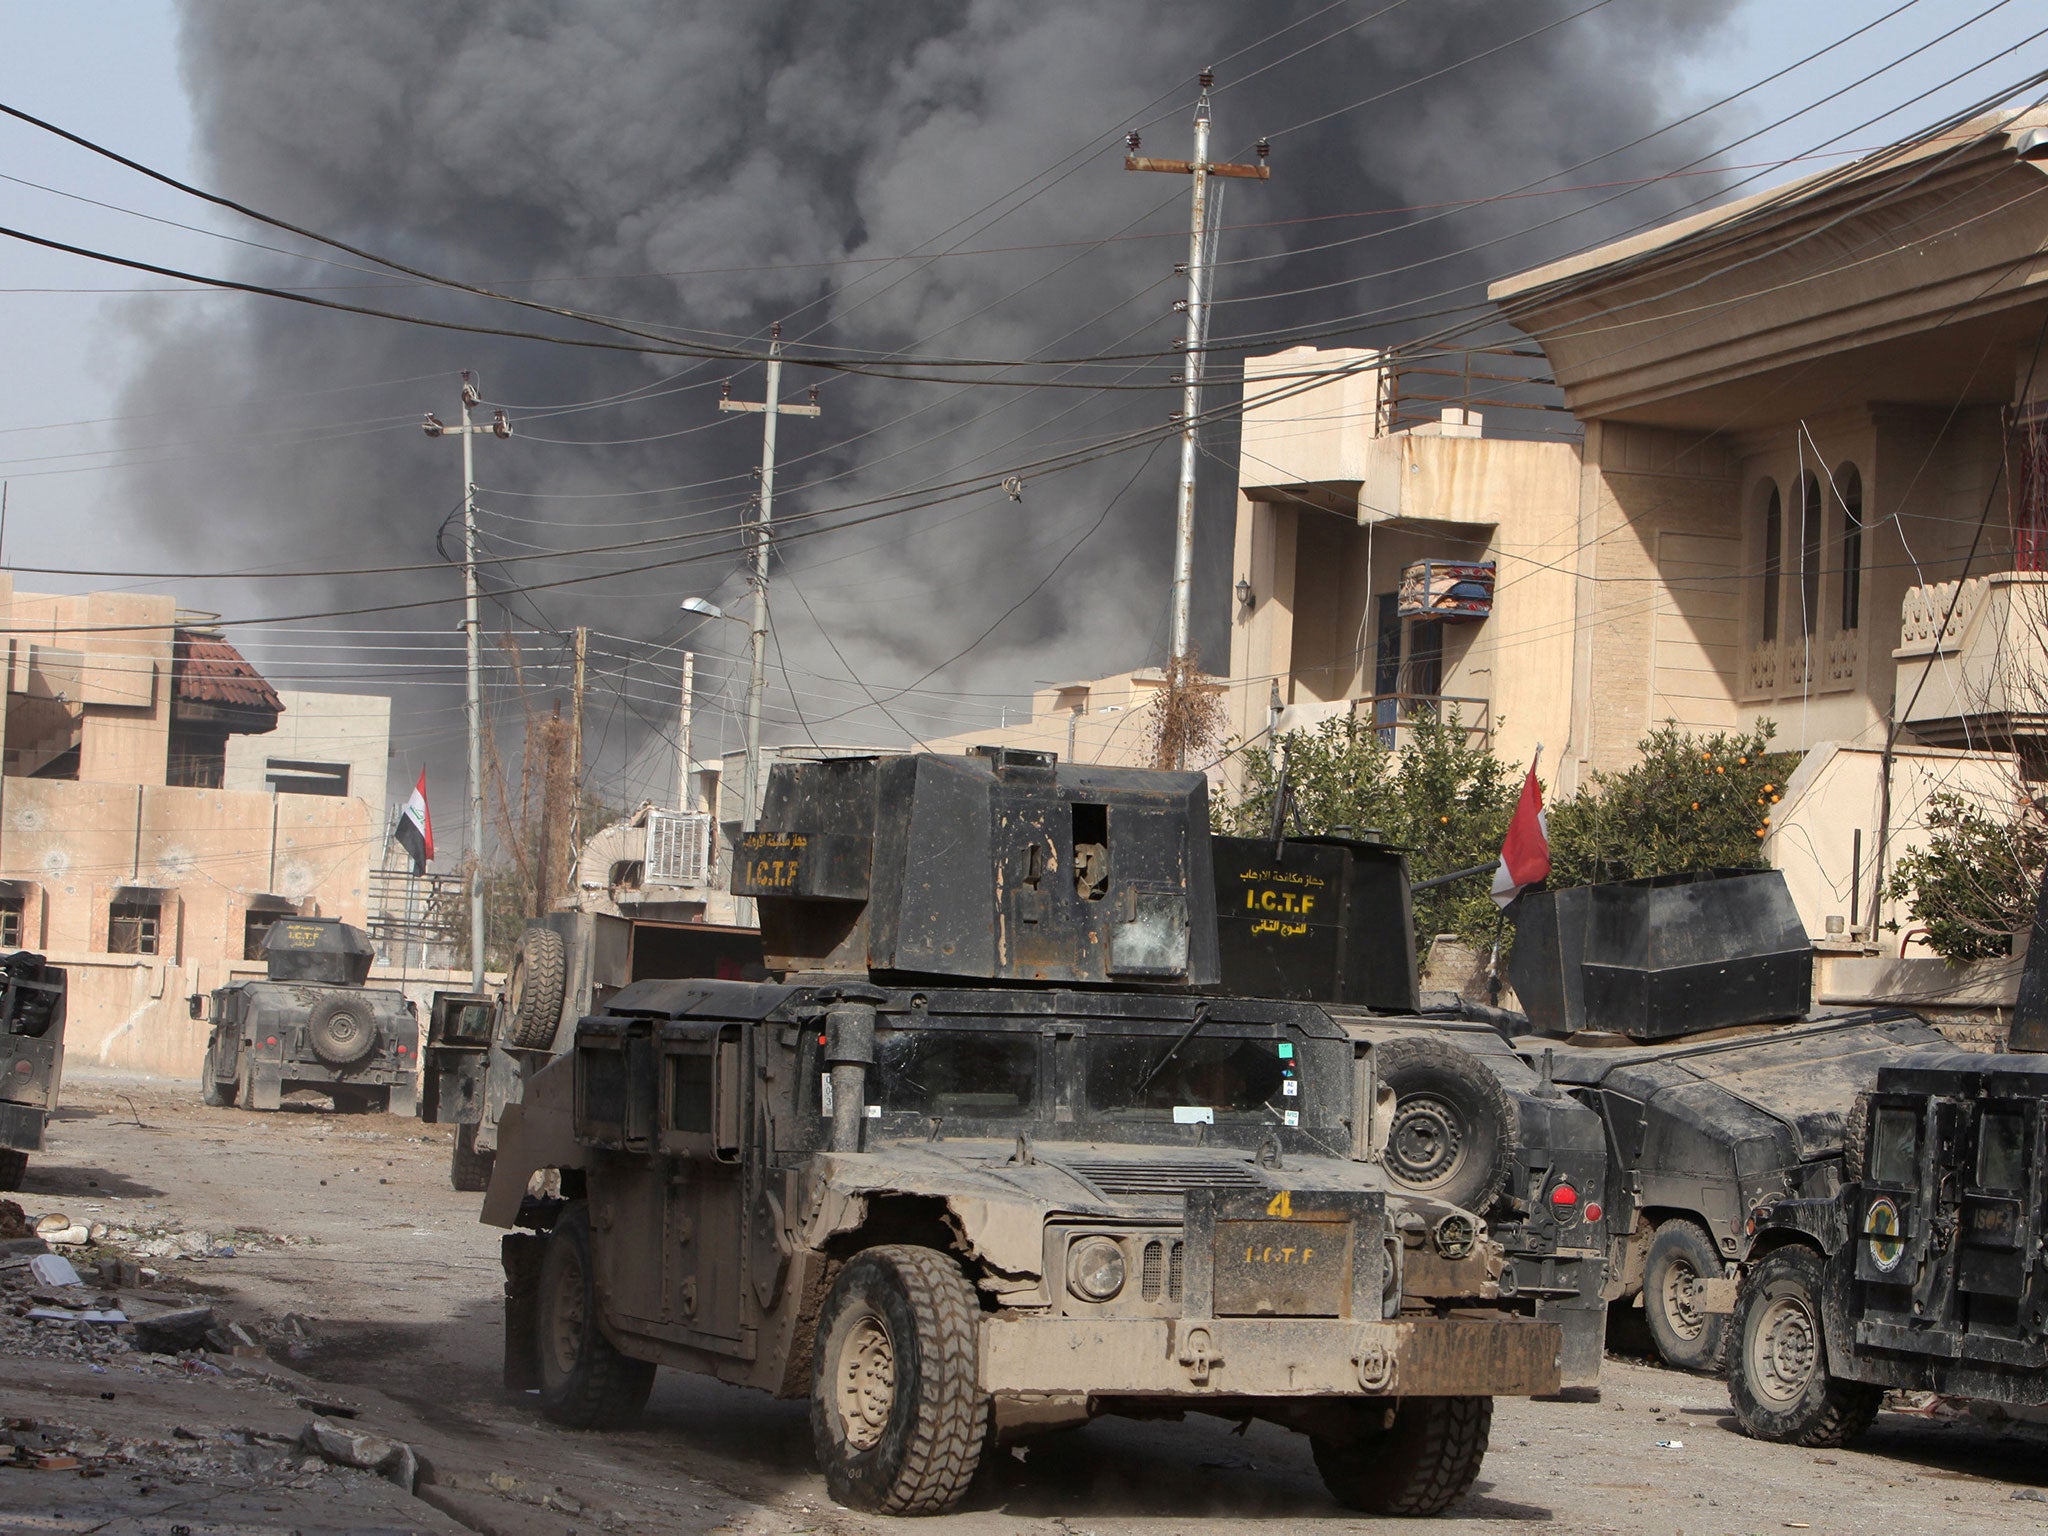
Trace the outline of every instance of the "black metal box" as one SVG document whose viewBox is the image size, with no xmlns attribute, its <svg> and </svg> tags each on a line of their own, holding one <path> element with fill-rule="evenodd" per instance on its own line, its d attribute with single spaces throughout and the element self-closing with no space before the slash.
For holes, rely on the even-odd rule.
<svg viewBox="0 0 2048 1536">
<path fill-rule="evenodd" d="M 1406 855 L 1373 840 L 1330 836 L 1285 839 L 1277 848 L 1271 839 L 1216 836 L 1212 841 L 1222 991 L 1234 995 L 1354 1005 L 1389 1013 L 1415 1012 L 1420 999 Z"/>
<path fill-rule="evenodd" d="M 1770 870 L 1698 872 L 1524 895 L 1514 909 L 1517 933 L 1510 973 L 1520 1005 L 1538 1031 L 1557 1035 L 1592 1029 L 1647 1041 L 1680 1037 L 1726 1027 L 1801 1017 L 1809 1010 L 1812 984 L 1811 947 L 1781 873 Z"/>
</svg>

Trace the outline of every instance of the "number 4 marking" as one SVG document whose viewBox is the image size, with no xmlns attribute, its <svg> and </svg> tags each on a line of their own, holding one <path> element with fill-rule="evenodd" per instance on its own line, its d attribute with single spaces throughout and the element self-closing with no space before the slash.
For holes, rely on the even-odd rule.
<svg viewBox="0 0 2048 1536">
<path fill-rule="evenodd" d="M 1276 1194 L 1266 1208 L 1266 1214 L 1283 1219 L 1292 1219 L 1291 1193 L 1284 1190 Z"/>
</svg>

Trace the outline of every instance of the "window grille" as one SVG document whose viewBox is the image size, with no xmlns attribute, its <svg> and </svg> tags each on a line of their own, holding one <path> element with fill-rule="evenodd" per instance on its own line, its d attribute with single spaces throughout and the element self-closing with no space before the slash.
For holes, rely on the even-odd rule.
<svg viewBox="0 0 2048 1536">
<path fill-rule="evenodd" d="M 108 953 L 155 956 L 160 953 L 161 904 L 154 900 L 114 901 L 109 907 Z"/>
</svg>

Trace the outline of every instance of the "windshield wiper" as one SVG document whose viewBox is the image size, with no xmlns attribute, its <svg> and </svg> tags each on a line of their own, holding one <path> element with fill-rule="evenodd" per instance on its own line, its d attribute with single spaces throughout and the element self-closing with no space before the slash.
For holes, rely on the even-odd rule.
<svg viewBox="0 0 2048 1536">
<path fill-rule="evenodd" d="M 1206 1021 L 1209 1004 L 1205 1001 L 1197 1005 L 1194 1017 L 1189 1025 L 1174 1041 L 1137 1086 L 1133 1098 L 1142 1098 L 1145 1091 L 1174 1056 L 1201 1028 Z"/>
</svg>

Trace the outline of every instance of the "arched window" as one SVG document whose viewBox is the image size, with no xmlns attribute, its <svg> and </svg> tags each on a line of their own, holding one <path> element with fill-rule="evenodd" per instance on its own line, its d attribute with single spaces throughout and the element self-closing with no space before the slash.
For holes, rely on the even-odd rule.
<svg viewBox="0 0 2048 1536">
<path fill-rule="evenodd" d="M 1766 644 L 1774 643 L 1778 636 L 1783 527 L 1783 513 L 1781 496 L 1774 482 L 1766 481 L 1759 487 L 1759 498 L 1762 506 L 1761 555 L 1759 566 L 1760 593 L 1759 612 L 1761 641 Z"/>
<path fill-rule="evenodd" d="M 1802 635 L 1810 637 L 1820 629 L 1821 573 L 1825 503 L 1822 499 L 1817 476 L 1810 472 L 1802 476 L 1800 507 L 1800 563 L 1799 567 L 1801 600 L 1800 627 Z"/>
<path fill-rule="evenodd" d="M 1854 464 L 1845 464 L 1836 471 L 1835 488 L 1843 509 L 1840 541 L 1841 575 L 1840 629 L 1844 632 L 1857 631 L 1860 621 L 1860 596 L 1864 517 L 1860 472 Z"/>
</svg>

